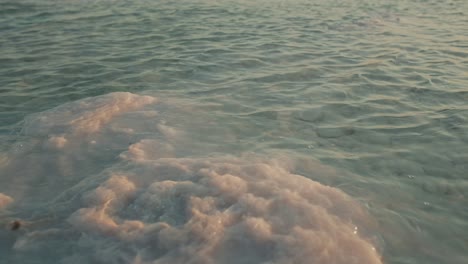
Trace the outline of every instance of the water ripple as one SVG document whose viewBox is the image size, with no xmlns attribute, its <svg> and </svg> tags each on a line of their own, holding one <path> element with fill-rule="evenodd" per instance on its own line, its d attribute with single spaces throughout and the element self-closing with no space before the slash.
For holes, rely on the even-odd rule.
<svg viewBox="0 0 468 264">
<path fill-rule="evenodd" d="M 382 223 L 385 263 L 462 263 L 468 256 L 466 200 L 468 196 L 467 171 L 468 157 L 468 70 L 467 1 L 401 1 L 393 3 L 384 0 L 346 1 L 268 1 L 194 0 L 172 1 L 112 1 L 0 0 L 0 134 L 0 150 L 11 143 L 25 116 L 74 100 L 116 91 L 149 92 L 188 100 L 212 106 L 207 114 L 225 122 L 226 131 L 236 134 L 222 143 L 249 150 L 287 149 L 316 157 L 332 165 L 364 177 L 342 182 L 344 190 L 357 197 L 369 197 L 368 208 Z"/>
</svg>

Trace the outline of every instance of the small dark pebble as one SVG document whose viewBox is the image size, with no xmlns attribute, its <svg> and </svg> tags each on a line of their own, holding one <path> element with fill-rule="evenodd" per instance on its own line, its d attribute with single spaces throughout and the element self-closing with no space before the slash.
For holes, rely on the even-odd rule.
<svg viewBox="0 0 468 264">
<path fill-rule="evenodd" d="M 11 225 L 11 230 L 15 231 L 19 229 L 21 226 L 21 222 L 17 220 L 16 220 L 12 222 Z"/>
</svg>

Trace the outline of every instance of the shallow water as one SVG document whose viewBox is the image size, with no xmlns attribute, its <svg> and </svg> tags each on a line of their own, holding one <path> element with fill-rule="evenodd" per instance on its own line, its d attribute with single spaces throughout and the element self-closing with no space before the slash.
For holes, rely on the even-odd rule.
<svg viewBox="0 0 468 264">
<path fill-rule="evenodd" d="M 468 2 L 464 1 L 284 1 L 142 1 L 51 1 L 0 1 L 0 222 L 5 228 L 0 231 L 0 254 L 7 263 L 197 263 L 329 263 L 463 263 L 468 259 L 468 103 Z M 9 230 L 15 218 L 22 223 L 18 231 Z"/>
</svg>

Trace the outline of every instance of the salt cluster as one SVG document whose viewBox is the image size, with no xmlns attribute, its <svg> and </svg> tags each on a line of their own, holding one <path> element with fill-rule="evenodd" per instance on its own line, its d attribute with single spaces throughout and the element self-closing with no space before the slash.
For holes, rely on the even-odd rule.
<svg viewBox="0 0 468 264">
<path fill-rule="evenodd" d="M 35 139 L 30 151 L 15 153 L 7 167 L 0 170 L 14 172 L 21 159 L 31 159 L 40 164 L 60 167 L 46 177 L 47 170 L 27 170 L 28 177 L 35 177 L 49 181 L 64 181 L 64 174 L 72 178 L 66 183 L 62 183 L 60 192 L 53 194 L 48 206 L 54 215 L 49 223 L 33 226 L 18 237 L 11 247 L 13 251 L 29 254 L 46 251 L 54 240 L 58 249 L 49 252 L 45 259 L 59 263 L 175 263 L 313 263 L 324 264 L 381 263 L 380 257 L 364 230 L 373 222 L 360 205 L 339 189 L 323 185 L 306 177 L 294 173 L 294 157 L 275 158 L 252 154 L 233 156 L 225 154 L 190 156 L 177 156 L 178 149 L 186 147 L 173 138 L 191 135 L 186 131 L 179 131 L 158 119 L 158 115 L 141 115 L 151 119 L 152 125 L 132 125 L 136 122 L 149 122 L 144 118 L 139 120 L 120 118 L 124 115 L 160 104 L 155 98 L 127 93 L 116 93 L 61 106 L 57 109 L 30 117 L 26 122 L 24 133 Z M 113 146 L 116 152 L 108 166 L 96 174 L 86 174 L 83 160 L 92 159 L 109 152 L 108 146 Z M 328 173 L 325 166 L 318 163 L 305 166 L 310 174 Z M 23 204 L 33 200 L 34 191 L 26 189 L 18 193 Z M 0 193 L 0 208 L 13 200 Z M 125 140 L 133 139 L 140 134 L 139 140 L 129 145 Z M 41 156 L 31 154 L 34 149 L 41 149 Z M 126 122 L 131 129 L 109 129 L 125 126 Z M 144 137 L 151 133 L 151 138 Z"/>
</svg>

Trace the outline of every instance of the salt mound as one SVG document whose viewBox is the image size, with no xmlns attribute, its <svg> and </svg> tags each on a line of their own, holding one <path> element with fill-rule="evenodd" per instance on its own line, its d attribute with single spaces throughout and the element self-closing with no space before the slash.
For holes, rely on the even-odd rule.
<svg viewBox="0 0 468 264">
<path fill-rule="evenodd" d="M 6 261 L 22 263 L 33 256 L 41 256 L 45 263 L 214 263 L 218 264 L 257 263 L 378 264 L 381 260 L 365 232 L 372 221 L 360 205 L 338 189 L 323 185 L 293 172 L 295 160 L 293 156 L 274 158 L 251 154 L 234 157 L 222 153 L 215 157 L 200 153 L 195 157 L 182 154 L 190 142 L 190 128 L 183 129 L 183 123 L 176 128 L 169 126 L 170 115 L 162 117 L 158 114 L 136 113 L 133 118 L 131 112 L 159 105 L 155 98 L 124 93 L 115 93 L 68 104 L 27 118 L 23 133 L 31 138 L 29 149 L 11 154 L 9 163 L 0 171 L 12 177 L 2 179 L 15 195 L 15 208 L 25 216 L 31 205 L 38 211 L 46 208 L 54 213 L 39 220 L 29 219 L 31 224 L 23 230 L 11 247 L 22 254 L 5 255 Z M 327 175 L 326 166 L 312 162 L 300 168 L 308 176 Z M 0 207 L 12 200 L 0 193 Z M 204 142 L 198 142 L 189 148 L 199 146 Z M 19 190 L 18 186 L 31 186 Z"/>
<path fill-rule="evenodd" d="M 133 164 L 122 171 L 114 171 L 109 179 L 93 190 L 84 195 L 85 207 L 78 210 L 69 217 L 72 226 L 83 233 L 91 247 L 96 249 L 94 257 L 104 260 L 123 259 L 140 263 L 322 263 L 381 263 L 380 258 L 372 245 L 360 233 L 358 227 L 369 222 L 368 217 L 359 205 L 338 189 L 322 185 L 299 175 L 292 174 L 277 160 L 268 161 L 257 157 L 239 158 L 232 157 L 195 159 L 191 158 L 169 158 L 149 159 L 142 144 L 138 143 L 128 149 L 139 154 L 133 160 L 131 155 L 125 155 Z"/>
</svg>

